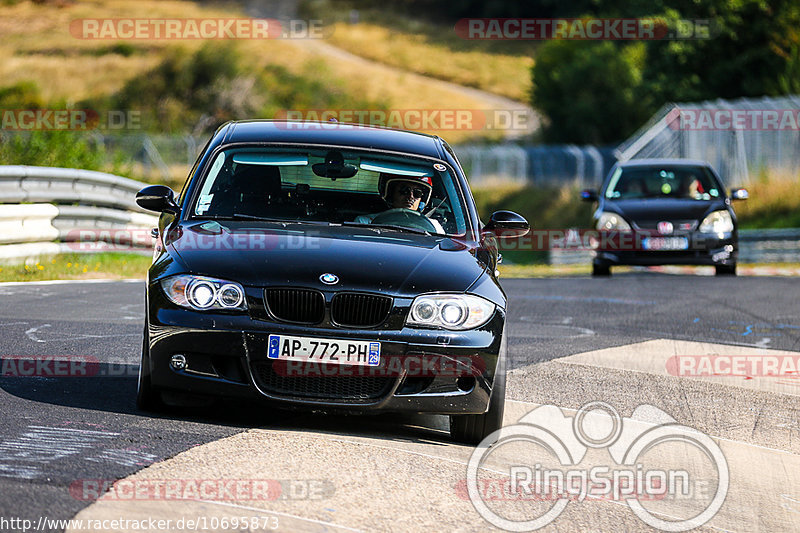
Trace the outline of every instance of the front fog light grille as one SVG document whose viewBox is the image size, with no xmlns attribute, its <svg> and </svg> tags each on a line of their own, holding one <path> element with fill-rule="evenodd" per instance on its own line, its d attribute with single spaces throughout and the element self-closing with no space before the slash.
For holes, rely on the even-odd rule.
<svg viewBox="0 0 800 533">
<path fill-rule="evenodd" d="M 281 375 L 272 368 L 272 362 L 254 363 L 254 376 L 260 388 L 266 393 L 277 396 L 284 396 L 335 401 L 365 401 L 378 399 L 387 395 L 396 381 L 396 377 L 370 376 L 328 376 L 324 375 L 308 376 L 290 376 Z M 323 372 L 312 372 L 317 375 Z"/>
</svg>

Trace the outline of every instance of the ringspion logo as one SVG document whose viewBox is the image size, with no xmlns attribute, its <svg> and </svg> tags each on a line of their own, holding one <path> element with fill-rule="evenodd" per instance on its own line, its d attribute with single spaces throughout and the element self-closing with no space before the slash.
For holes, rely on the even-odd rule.
<svg viewBox="0 0 800 533">
<path fill-rule="evenodd" d="M 513 425 L 504 427 L 490 435 L 476 447 L 468 463 L 466 481 L 467 496 L 480 515 L 493 526 L 509 531 L 534 531 L 553 523 L 569 505 L 578 505 L 588 499 L 623 502 L 644 524 L 662 531 L 687 531 L 704 525 L 714 517 L 724 503 L 730 483 L 730 475 L 726 459 L 717 443 L 710 437 L 692 428 L 681 425 L 666 413 L 653 405 L 639 405 L 629 418 L 623 418 L 609 403 L 594 401 L 584 405 L 571 416 L 566 416 L 559 407 L 547 405 L 536 408 Z M 457 493 L 464 494 L 464 482 L 455 486 Z M 666 508 L 671 519 L 664 519 Z M 612 460 L 601 459 L 605 454 Z"/>
</svg>

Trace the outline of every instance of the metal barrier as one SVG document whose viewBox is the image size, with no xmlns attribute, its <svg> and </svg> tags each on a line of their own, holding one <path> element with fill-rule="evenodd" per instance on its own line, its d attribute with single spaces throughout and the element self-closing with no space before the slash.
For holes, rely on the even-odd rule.
<svg viewBox="0 0 800 533">
<path fill-rule="evenodd" d="M 735 100 L 718 100 L 693 103 L 671 103 L 664 106 L 638 131 L 617 148 L 617 157 L 622 161 L 645 158 L 682 158 L 706 160 L 716 168 L 729 186 L 746 185 L 752 177 L 764 172 L 796 178 L 800 170 L 800 129 L 797 124 L 797 118 L 800 113 L 800 95 L 781 97 L 747 98 Z"/>
<path fill-rule="evenodd" d="M 0 166 L 0 210 L 0 261 L 9 262 L 65 252 L 130 251 L 148 253 L 153 243 L 148 231 L 157 225 L 158 217 L 145 211 L 135 204 L 135 193 L 147 184 L 106 173 L 75 169 L 23 166 Z"/>
<path fill-rule="evenodd" d="M 580 186 L 597 186 L 616 161 L 613 147 L 603 147 L 567 145 L 526 145 L 502 144 L 500 145 L 458 145 L 454 148 L 471 184 L 475 187 L 498 181 L 550 185 L 578 184 Z"/>
</svg>

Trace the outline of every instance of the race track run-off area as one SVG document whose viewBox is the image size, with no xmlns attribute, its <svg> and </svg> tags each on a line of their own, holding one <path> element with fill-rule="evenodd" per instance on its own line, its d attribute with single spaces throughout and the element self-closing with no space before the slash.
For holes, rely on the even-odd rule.
<svg viewBox="0 0 800 533">
<path fill-rule="evenodd" d="M 412 415 L 351 416 L 275 410 L 252 404 L 226 403 L 220 406 L 177 409 L 154 415 L 136 410 L 134 399 L 142 338 L 144 282 L 140 281 L 1 284 L 0 335 L 2 342 L 0 477 L 0 515 L 7 521 L 0 529 L 90 531 L 478 531 L 510 529 L 556 531 L 682 531 L 694 526 L 707 531 L 800 531 L 800 312 L 795 279 L 775 277 L 714 277 L 634 271 L 603 279 L 584 277 L 500 280 L 509 297 L 506 431 L 491 449 L 460 445 L 450 440 L 447 417 Z"/>
</svg>

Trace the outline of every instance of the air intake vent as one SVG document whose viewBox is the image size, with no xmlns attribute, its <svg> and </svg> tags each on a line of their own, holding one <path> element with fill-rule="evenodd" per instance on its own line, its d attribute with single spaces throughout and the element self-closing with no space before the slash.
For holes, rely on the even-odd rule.
<svg viewBox="0 0 800 533">
<path fill-rule="evenodd" d="M 280 288 L 267 288 L 265 292 L 265 299 L 269 311 L 277 319 L 288 322 L 308 324 L 316 324 L 322 322 L 324 317 L 325 301 L 323 294 L 319 291 L 308 289 Z"/>
<path fill-rule="evenodd" d="M 337 325 L 352 327 L 374 327 L 385 321 L 392 307 L 392 298 L 385 296 L 357 293 L 342 292 L 335 295 L 332 301 L 331 314 L 332 319 Z"/>
<path fill-rule="evenodd" d="M 396 381 L 397 377 L 371 376 L 317 376 L 309 377 L 287 376 L 281 375 L 272 368 L 272 362 L 265 362 L 253 364 L 254 376 L 260 388 L 266 393 L 277 396 L 285 396 L 334 401 L 366 401 L 378 399 L 388 394 Z M 322 372 L 313 372 L 317 374 Z"/>
</svg>

